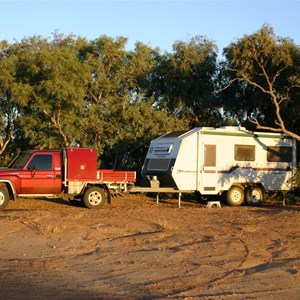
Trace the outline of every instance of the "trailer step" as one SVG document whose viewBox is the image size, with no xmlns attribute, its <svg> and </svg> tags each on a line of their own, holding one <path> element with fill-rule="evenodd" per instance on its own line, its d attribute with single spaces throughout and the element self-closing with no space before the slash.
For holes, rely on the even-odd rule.
<svg viewBox="0 0 300 300">
<path fill-rule="evenodd" d="M 220 208 L 221 208 L 221 206 L 220 201 L 208 201 L 206 207 L 209 208 L 215 207 Z"/>
</svg>

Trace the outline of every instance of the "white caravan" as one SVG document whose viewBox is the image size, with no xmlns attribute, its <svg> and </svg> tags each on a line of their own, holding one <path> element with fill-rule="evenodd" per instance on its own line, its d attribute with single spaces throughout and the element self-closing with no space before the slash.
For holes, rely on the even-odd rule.
<svg viewBox="0 0 300 300">
<path fill-rule="evenodd" d="M 176 131 L 170 132 L 151 141 L 142 170 L 142 175 L 147 177 L 151 180 L 159 183 L 159 188 L 168 187 L 178 191 L 191 192 L 198 191 L 202 196 L 221 195 L 225 192 L 227 203 L 236 207 L 246 202 L 252 205 L 258 204 L 265 199 L 265 191 L 290 191 L 293 187 L 293 177 L 296 171 L 296 141 L 290 137 L 282 134 L 265 132 L 253 132 L 240 127 L 229 127 L 217 128 L 201 127 L 186 131 Z"/>
</svg>

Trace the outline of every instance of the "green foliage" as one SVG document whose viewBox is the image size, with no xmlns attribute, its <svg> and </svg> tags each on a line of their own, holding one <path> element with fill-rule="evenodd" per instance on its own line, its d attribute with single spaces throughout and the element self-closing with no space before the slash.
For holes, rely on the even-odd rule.
<svg viewBox="0 0 300 300">
<path fill-rule="evenodd" d="M 154 97 L 156 101 L 156 105 L 161 109 L 165 109 L 171 114 L 179 117 L 189 119 L 189 127 L 200 126 L 216 126 L 220 121 L 220 116 L 219 107 L 214 92 L 215 88 L 214 83 L 214 79 L 217 69 L 217 49 L 215 44 L 204 37 L 200 36 L 196 36 L 188 42 L 177 41 L 173 46 L 173 53 L 167 53 L 158 57 L 156 66 L 149 78 L 151 79 L 147 82 L 148 88 L 148 96 Z"/>
<path fill-rule="evenodd" d="M 118 131 L 115 131 L 115 143 L 105 149 L 103 159 L 107 166 L 113 166 L 119 168 L 130 168 L 135 169 L 140 168 L 142 164 L 147 151 L 147 147 L 152 139 L 168 131 L 187 128 L 186 127 L 183 121 L 176 118 L 177 117 L 167 116 L 164 111 L 154 110 L 150 102 L 138 102 L 128 106 L 127 110 L 124 112 L 119 120 Z M 105 160 L 108 153 L 114 153 L 114 161 Z"/>
<path fill-rule="evenodd" d="M 0 44 L 0 155 L 4 152 L 11 142 L 15 135 L 20 129 L 18 122 L 19 122 L 20 118 L 19 108 L 15 98 L 17 94 L 18 90 L 18 85 L 15 81 L 16 73 L 16 62 L 17 58 L 10 50 L 10 46 L 7 42 L 3 41 Z"/>
<path fill-rule="evenodd" d="M 153 51 L 148 47 L 140 43 L 137 44 L 135 50 L 130 52 L 125 52 L 125 44 L 126 40 L 123 38 L 112 39 L 104 36 L 92 42 L 90 46 L 82 53 L 86 60 L 84 61 L 92 68 L 92 80 L 88 87 L 88 92 L 85 98 L 87 110 L 87 118 L 88 124 L 84 125 L 88 130 L 85 140 L 90 144 L 97 148 L 101 156 L 101 160 L 102 166 L 113 167 L 117 168 L 130 167 L 134 168 L 139 165 L 144 156 L 146 146 L 153 137 L 166 131 L 183 126 L 183 121 L 168 115 L 166 111 L 161 111 L 157 110 L 150 99 L 145 97 L 144 89 L 138 83 L 147 81 L 147 76 L 155 64 L 153 57 Z"/>
<path fill-rule="evenodd" d="M 77 59 L 76 40 L 70 37 L 57 36 L 52 42 L 47 41 L 29 42 L 24 40 L 21 46 L 29 49 L 31 53 L 35 54 L 22 63 L 21 67 L 25 70 L 21 80 L 26 82 L 28 87 L 25 94 L 21 90 L 20 95 L 20 105 L 22 106 L 24 114 L 21 121 L 22 127 L 29 137 L 32 144 L 42 148 L 49 147 L 71 146 L 81 136 L 79 128 L 75 128 L 73 124 L 80 123 L 80 116 L 83 109 L 83 99 L 90 76 L 89 69 Z"/>
<path fill-rule="evenodd" d="M 172 53 L 164 53 L 138 42 L 134 50 L 126 51 L 127 38 L 122 37 L 112 38 L 105 35 L 91 41 L 72 35 L 65 36 L 56 31 L 50 40 L 36 35 L 12 44 L 0 41 L 0 154 L 3 160 L 8 160 L 16 148 L 28 149 L 32 148 L 91 147 L 97 148 L 100 158 L 101 167 L 107 167 L 139 169 L 142 164 L 150 141 L 157 136 L 172 130 L 188 129 L 197 126 L 215 126 L 245 124 L 249 115 L 269 125 L 277 118 L 278 123 L 284 119 L 286 127 L 299 133 L 300 123 L 299 80 L 300 50 L 291 40 L 277 37 L 271 27 L 264 26 L 261 30 L 232 43 L 224 50 L 225 60 L 218 64 L 217 57 L 217 49 L 215 43 L 202 36 L 193 37 L 187 42 L 180 41 L 174 42 Z M 274 106 L 274 100 L 279 106 L 279 118 Z"/>
<path fill-rule="evenodd" d="M 146 83 L 152 70 L 156 63 L 155 58 L 157 52 L 138 42 L 134 51 L 125 51 L 126 39 L 122 37 L 114 39 L 106 36 L 102 36 L 95 40 L 89 41 L 73 36 L 65 36 L 56 32 L 51 40 L 36 36 L 22 40 L 21 42 L 10 45 L 4 41 L 1 43 L 0 70 L 0 90 L 1 136 L 4 141 L 12 139 L 7 151 L 12 152 L 20 146 L 24 148 L 59 148 L 67 146 L 80 147 L 97 147 L 103 166 L 113 163 L 114 167 L 121 168 L 125 166 L 134 167 L 141 164 L 147 144 L 154 137 L 167 131 L 185 127 L 184 120 L 180 120 L 164 111 L 156 108 L 152 99 L 146 97 Z"/>
<path fill-rule="evenodd" d="M 298 100 L 300 89 L 300 49 L 291 39 L 278 37 L 276 36 L 272 27 L 268 26 L 263 26 L 259 31 L 251 35 L 246 35 L 235 43 L 231 43 L 228 47 L 224 49 L 224 53 L 226 60 L 222 65 L 221 76 L 223 76 L 221 86 L 231 86 L 221 97 L 226 110 L 236 115 L 240 115 L 240 122 L 244 122 L 249 118 L 258 129 L 267 129 L 275 131 L 281 131 L 300 140 L 299 131 L 299 125 L 300 119 L 299 112 L 300 104 Z"/>
</svg>

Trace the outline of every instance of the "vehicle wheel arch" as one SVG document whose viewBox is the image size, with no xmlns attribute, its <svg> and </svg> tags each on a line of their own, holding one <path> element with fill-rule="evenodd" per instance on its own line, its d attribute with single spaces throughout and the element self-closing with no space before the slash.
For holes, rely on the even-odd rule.
<svg viewBox="0 0 300 300">
<path fill-rule="evenodd" d="M 16 194 L 14 186 L 11 180 L 7 179 L 5 179 L 0 181 L 0 186 L 1 186 L 7 189 L 9 196 L 10 199 L 12 200 L 16 200 Z"/>
</svg>

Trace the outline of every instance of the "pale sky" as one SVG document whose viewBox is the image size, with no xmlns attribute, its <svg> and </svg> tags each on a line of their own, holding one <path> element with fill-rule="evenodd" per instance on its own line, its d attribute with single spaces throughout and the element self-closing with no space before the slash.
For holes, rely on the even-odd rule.
<svg viewBox="0 0 300 300">
<path fill-rule="evenodd" d="M 222 49 L 246 34 L 251 34 L 258 30 L 265 24 L 269 24 L 274 28 L 276 35 L 293 39 L 296 44 L 300 45 L 300 1 L 258 0 L 247 1 L 243 0 L 236 1 L 216 0 L 209 1 L 199 0 L 187 1 L 157 0 L 148 1 L 138 0 L 134 1 L 118 0 L 105 1 L 99 0 L 87 1 L 81 0 L 49 1 L 45 0 L 35 1 L 24 0 L 20 1 L 6 1 L 0 0 L 0 40 L 8 40 L 11 44 L 25 37 L 40 35 L 46 38 L 51 37 L 51 33 L 56 30 L 66 35 L 71 33 L 92 40 L 104 35 L 112 37 L 123 36 L 128 38 L 127 49 L 133 49 L 136 42 L 140 41 L 154 48 L 158 47 L 163 51 L 172 51 L 172 46 L 176 40 L 189 41 L 191 37 L 198 35 L 205 36 L 216 43 L 221 54 Z"/>
</svg>

